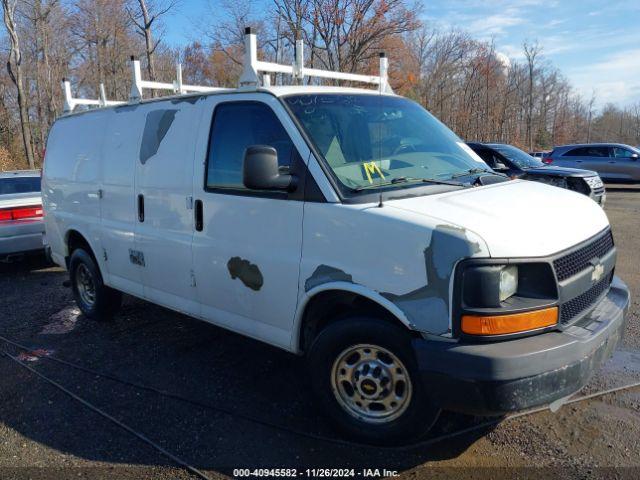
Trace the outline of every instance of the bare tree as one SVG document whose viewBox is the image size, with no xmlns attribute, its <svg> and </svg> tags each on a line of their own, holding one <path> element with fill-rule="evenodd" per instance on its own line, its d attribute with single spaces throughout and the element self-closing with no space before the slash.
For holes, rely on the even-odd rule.
<svg viewBox="0 0 640 480">
<path fill-rule="evenodd" d="M 130 18 L 136 27 L 138 32 L 145 39 L 145 53 L 147 61 L 147 69 L 150 80 L 156 81 L 156 74 L 154 62 L 154 55 L 161 39 L 154 41 L 154 37 L 152 28 L 159 18 L 166 14 L 177 5 L 177 0 L 172 0 L 163 4 L 147 0 L 131 0 L 137 4 L 137 9 L 131 6 L 127 6 L 127 11 Z"/>
<path fill-rule="evenodd" d="M 527 147 L 531 152 L 534 148 L 533 127 L 534 86 L 535 84 L 535 78 L 538 58 L 541 52 L 541 48 L 537 43 L 531 44 L 525 42 L 523 46 L 525 58 L 527 63 L 528 75 L 527 109 L 526 112 L 526 137 Z"/>
<path fill-rule="evenodd" d="M 17 0 L 2 0 L 2 4 L 4 13 L 4 22 L 10 41 L 10 48 L 9 57 L 7 63 L 7 70 L 10 77 L 17 90 L 17 96 L 20 121 L 25 153 L 28 164 L 31 169 L 35 168 L 35 163 L 32 145 L 31 132 L 26 94 L 24 82 L 22 63 L 23 60 L 20 48 L 20 42 L 17 30 L 16 15 Z"/>
</svg>

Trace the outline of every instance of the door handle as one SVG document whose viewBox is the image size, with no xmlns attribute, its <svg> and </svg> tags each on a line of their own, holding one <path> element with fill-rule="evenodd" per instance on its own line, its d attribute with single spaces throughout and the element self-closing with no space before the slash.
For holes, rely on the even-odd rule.
<svg viewBox="0 0 640 480">
<path fill-rule="evenodd" d="M 611 164 L 615 164 L 617 162 L 615 161 L 610 161 L 607 163 Z"/>
<path fill-rule="evenodd" d="M 139 194 L 137 198 L 138 216 L 139 223 L 140 222 L 144 222 L 145 217 L 144 206 L 144 195 L 140 194 Z"/>
<path fill-rule="evenodd" d="M 203 231 L 203 204 L 202 200 L 197 200 L 196 199 L 194 208 L 195 222 L 195 229 L 200 232 Z"/>
</svg>

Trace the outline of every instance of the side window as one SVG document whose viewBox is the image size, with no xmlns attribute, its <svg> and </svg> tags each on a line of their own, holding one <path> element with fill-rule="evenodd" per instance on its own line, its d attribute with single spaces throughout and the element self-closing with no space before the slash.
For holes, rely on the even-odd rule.
<svg viewBox="0 0 640 480">
<path fill-rule="evenodd" d="M 617 158 L 630 158 L 633 154 L 633 152 L 629 150 L 623 148 L 617 147 L 613 148 L 614 152 L 614 156 Z"/>
<path fill-rule="evenodd" d="M 476 154 L 481 157 L 481 159 L 491 167 L 493 168 L 495 165 L 495 161 L 493 152 L 491 150 L 484 148 L 479 148 L 481 149 L 476 149 L 474 150 Z"/>
<path fill-rule="evenodd" d="M 563 156 L 587 156 L 587 149 L 585 148 L 576 148 L 566 152 Z"/>
<path fill-rule="evenodd" d="M 578 147 L 567 152 L 562 156 L 570 156 L 593 157 L 609 157 L 609 149 L 606 147 Z"/>
<path fill-rule="evenodd" d="M 281 168 L 290 166 L 294 147 L 287 133 L 271 108 L 264 104 L 256 102 L 230 102 L 220 104 L 215 108 L 213 125 L 211 130 L 206 184 L 207 188 L 220 188 L 245 189 L 242 180 L 242 167 L 245 150 L 252 145 L 267 145 L 275 148 L 278 155 L 278 161 Z"/>
</svg>

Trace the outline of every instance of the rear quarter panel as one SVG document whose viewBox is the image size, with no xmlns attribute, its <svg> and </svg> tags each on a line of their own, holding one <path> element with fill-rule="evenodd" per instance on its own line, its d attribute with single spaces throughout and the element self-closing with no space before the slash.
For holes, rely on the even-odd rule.
<svg viewBox="0 0 640 480">
<path fill-rule="evenodd" d="M 70 230 L 77 230 L 86 238 L 96 253 L 100 249 L 100 207 L 98 193 L 100 186 L 100 165 L 101 149 L 109 110 L 97 110 L 90 112 L 64 117 L 57 120 L 51 130 L 48 138 L 43 178 L 42 194 L 45 213 L 45 227 L 54 260 L 59 264 L 64 264 L 64 258 L 67 254 L 66 235 Z M 101 255 L 96 255 L 99 261 Z"/>
</svg>

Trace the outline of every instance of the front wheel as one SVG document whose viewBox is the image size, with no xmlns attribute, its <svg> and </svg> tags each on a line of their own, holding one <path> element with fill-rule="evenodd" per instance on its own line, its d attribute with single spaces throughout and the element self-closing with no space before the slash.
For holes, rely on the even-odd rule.
<svg viewBox="0 0 640 480">
<path fill-rule="evenodd" d="M 86 317 L 97 320 L 110 320 L 121 306 L 123 294 L 104 285 L 98 266 L 92 256 L 81 247 L 73 251 L 69 264 L 69 269 L 71 284 L 75 300 L 79 308 Z"/>
<path fill-rule="evenodd" d="M 314 341 L 308 354 L 309 365 L 315 396 L 338 428 L 354 439 L 376 444 L 406 443 L 417 438 L 427 432 L 437 419 L 440 411 L 430 399 L 421 381 L 411 346 L 411 338 L 407 331 L 387 322 L 373 318 L 354 317 L 333 323 L 320 332 Z"/>
</svg>

